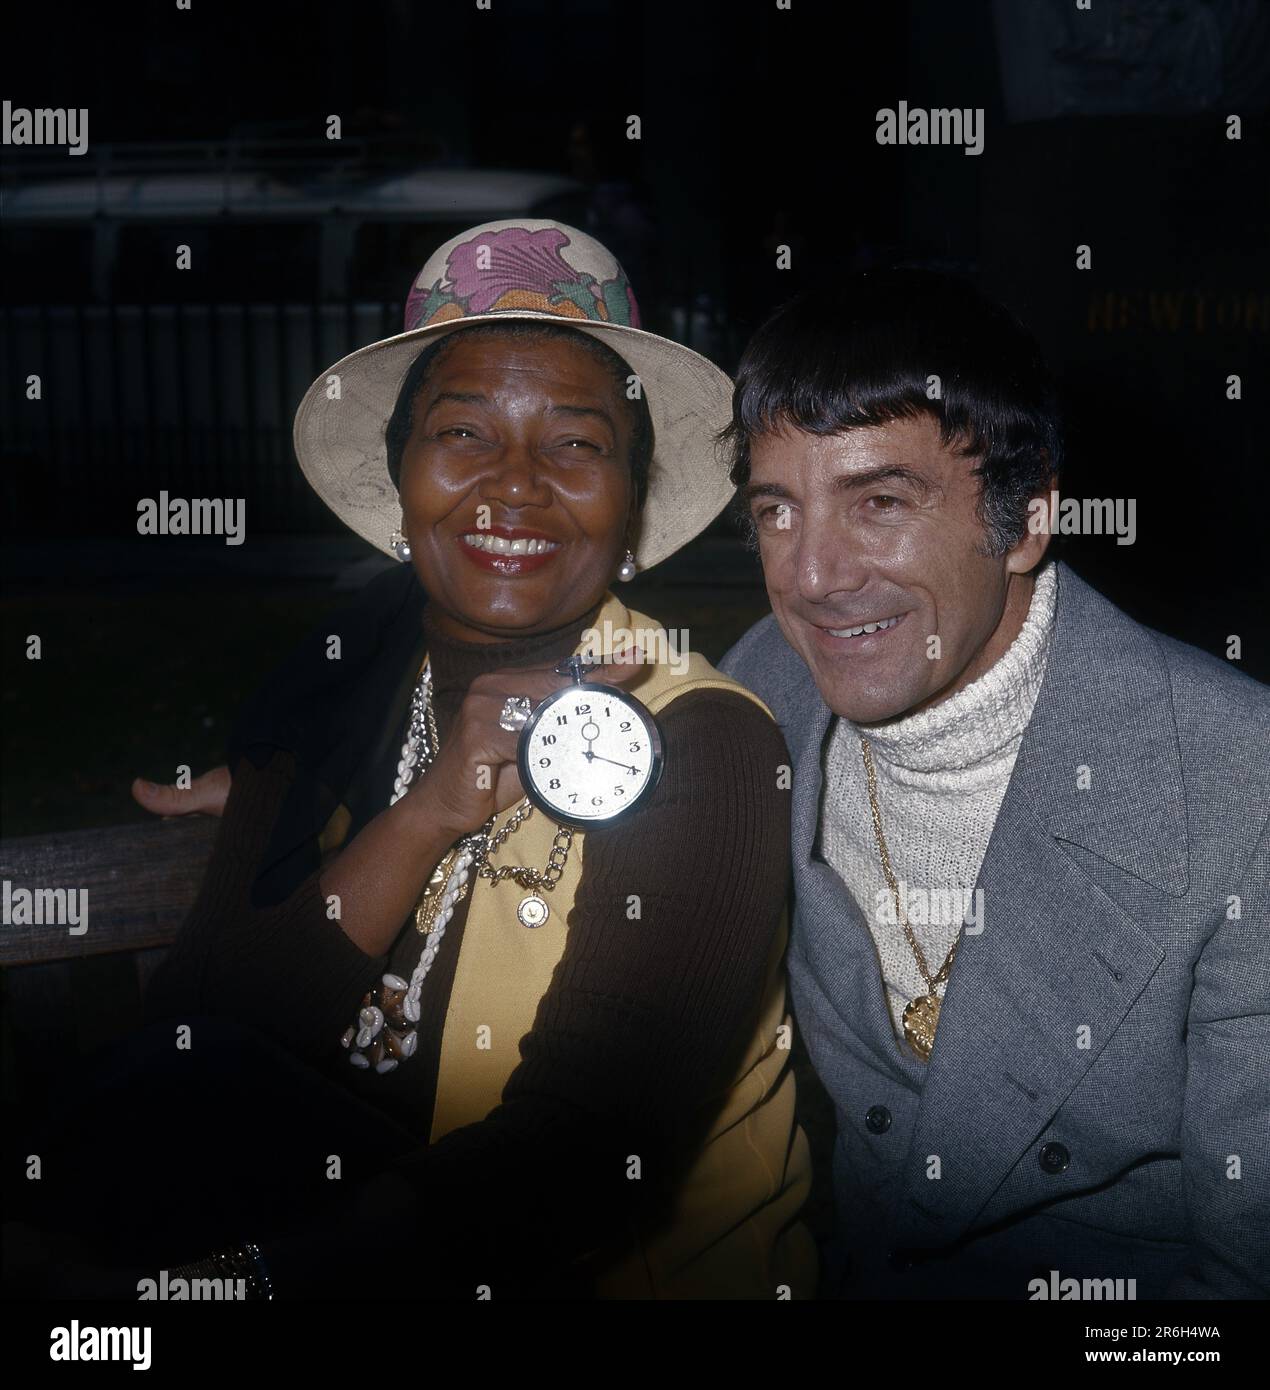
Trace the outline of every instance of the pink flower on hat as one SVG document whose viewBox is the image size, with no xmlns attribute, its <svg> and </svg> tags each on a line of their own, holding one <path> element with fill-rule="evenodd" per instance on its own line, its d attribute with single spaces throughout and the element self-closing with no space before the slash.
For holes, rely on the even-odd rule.
<svg viewBox="0 0 1270 1390">
<path fill-rule="evenodd" d="M 550 228 L 534 231 L 519 227 L 512 227 L 481 236 L 455 247 L 448 258 L 447 273 L 456 297 L 465 301 L 470 313 L 487 313 L 506 292 L 516 290 L 537 292 L 547 297 L 554 295 L 560 282 L 576 281 L 579 275 L 560 255 L 561 248 L 569 243 L 569 237 L 560 229 Z M 478 261 L 488 257 L 488 268 L 479 268 Z"/>
<path fill-rule="evenodd" d="M 587 271 L 575 268 L 562 256 L 563 249 L 572 243 L 568 234 L 557 226 L 534 230 L 515 226 L 482 232 L 454 247 L 447 256 L 444 271 L 429 287 L 417 282 L 412 289 L 404 311 L 407 331 L 433 322 L 493 312 L 525 310 L 639 327 L 639 310 L 621 267 L 613 278 L 601 281 Z"/>
</svg>

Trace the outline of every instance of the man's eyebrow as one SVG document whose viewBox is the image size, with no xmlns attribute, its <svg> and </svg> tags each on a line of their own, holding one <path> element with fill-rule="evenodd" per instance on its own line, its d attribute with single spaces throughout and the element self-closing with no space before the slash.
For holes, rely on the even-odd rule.
<svg viewBox="0 0 1270 1390">
<path fill-rule="evenodd" d="M 741 501 L 747 505 L 753 500 L 760 497 L 788 498 L 791 494 L 779 484 L 773 483 L 748 484 L 741 489 Z"/>
<path fill-rule="evenodd" d="M 900 482 L 908 484 L 924 498 L 938 491 L 939 487 L 924 475 L 901 465 L 884 465 L 860 472 L 840 475 L 833 480 L 833 490 L 840 492 L 865 488 L 886 482 Z M 760 497 L 787 499 L 792 495 L 778 482 L 749 483 L 741 491 L 741 500 L 746 504 Z"/>
<path fill-rule="evenodd" d="M 922 497 L 927 497 L 941 490 L 934 482 L 918 471 L 900 465 L 884 465 L 856 473 L 840 475 L 834 479 L 833 488 L 838 492 L 867 488 L 884 482 L 898 482 L 907 484 Z"/>
</svg>

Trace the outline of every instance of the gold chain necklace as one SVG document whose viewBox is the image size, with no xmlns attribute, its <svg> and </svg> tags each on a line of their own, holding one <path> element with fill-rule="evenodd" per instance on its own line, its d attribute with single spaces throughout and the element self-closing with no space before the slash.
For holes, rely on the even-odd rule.
<svg viewBox="0 0 1270 1390">
<path fill-rule="evenodd" d="M 490 837 L 495 818 L 490 818 L 472 838 L 473 844 L 472 862 L 477 876 L 498 883 L 512 878 L 524 889 L 550 891 L 556 886 L 566 865 L 573 833 L 570 828 L 558 825 L 546 866 L 541 870 L 519 865 L 503 865 L 496 869 L 488 862 L 489 858 L 534 812 L 527 798 L 500 831 Z M 449 850 L 434 870 L 415 910 L 415 926 L 424 935 L 430 934 L 437 924 L 442 899 L 456 859 L 463 841 Z M 540 926 L 547 920 L 549 909 L 536 892 L 530 891 L 518 906 L 517 915 L 525 926 Z M 455 906 L 467 895 L 468 885 L 465 880 L 456 889 Z"/>
<path fill-rule="evenodd" d="M 446 853 L 434 869 L 415 909 L 414 918 L 417 930 L 427 937 L 439 925 L 445 893 L 457 858 L 466 846 L 476 875 L 497 884 L 510 878 L 529 891 L 517 907 L 517 918 L 526 926 L 538 927 L 549 918 L 549 907 L 535 890 L 551 891 L 562 877 L 574 834 L 570 828 L 558 824 L 546 866 L 542 870 L 516 865 L 491 866 L 489 859 L 533 813 L 533 805 L 525 798 L 501 830 L 490 836 L 496 817 L 489 818 L 478 832 L 461 840 Z M 431 747 L 430 764 L 439 750 L 439 738 L 429 686 L 425 712 Z M 455 885 L 453 906 L 457 906 L 467 895 L 468 881 L 465 874 L 461 883 Z"/>
<path fill-rule="evenodd" d="M 933 1049 L 941 1002 L 935 990 L 948 979 L 960 939 L 960 933 L 954 940 L 940 969 L 933 977 L 902 907 L 898 886 L 892 867 L 882 828 L 875 767 L 868 743 L 862 734 L 859 738 L 865 770 L 875 838 L 885 876 L 907 939 L 927 988 L 927 992 L 909 1002 L 902 1016 L 905 1037 L 915 1054 L 924 1062 L 929 1060 Z"/>
</svg>

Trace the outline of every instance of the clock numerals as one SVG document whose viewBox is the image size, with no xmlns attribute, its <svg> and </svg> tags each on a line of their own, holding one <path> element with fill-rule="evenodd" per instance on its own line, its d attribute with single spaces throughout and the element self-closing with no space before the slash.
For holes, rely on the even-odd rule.
<svg viewBox="0 0 1270 1390">
<path fill-rule="evenodd" d="M 560 816 L 573 818 L 577 824 L 602 824 L 635 807 L 655 778 L 658 758 L 656 727 L 623 697 L 598 690 L 585 691 L 563 691 L 557 704 L 545 710 L 536 730 L 528 736 L 524 767 L 526 785 Z"/>
</svg>

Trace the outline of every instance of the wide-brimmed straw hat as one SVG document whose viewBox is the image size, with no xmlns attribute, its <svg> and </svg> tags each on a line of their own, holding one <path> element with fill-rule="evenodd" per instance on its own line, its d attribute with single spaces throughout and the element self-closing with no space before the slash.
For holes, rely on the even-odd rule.
<svg viewBox="0 0 1270 1390">
<path fill-rule="evenodd" d="M 714 363 L 682 345 L 640 329 L 637 303 L 620 264 L 602 244 L 582 231 L 552 220 L 511 220 L 486 223 L 449 240 L 432 255 L 415 280 L 405 310 L 405 331 L 350 353 L 321 374 L 307 390 L 295 417 L 294 442 L 301 469 L 321 498 L 354 531 L 383 552 L 392 554 L 391 537 L 401 524 L 401 503 L 388 471 L 384 431 L 411 363 L 429 340 L 470 325 L 511 320 L 535 320 L 568 325 L 605 342 L 628 362 L 639 380 L 655 428 L 655 449 L 635 554 L 641 569 L 658 563 L 700 533 L 727 504 L 733 489 L 716 449 L 715 435 L 730 419 L 732 382 Z"/>
</svg>

